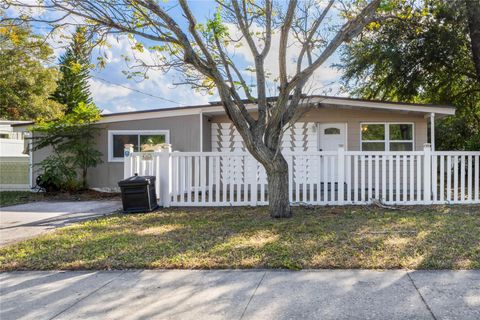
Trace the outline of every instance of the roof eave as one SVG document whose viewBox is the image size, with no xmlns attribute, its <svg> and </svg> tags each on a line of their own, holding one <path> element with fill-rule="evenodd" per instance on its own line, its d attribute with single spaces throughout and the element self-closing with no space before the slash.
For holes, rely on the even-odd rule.
<svg viewBox="0 0 480 320">
<path fill-rule="evenodd" d="M 368 108 L 380 110 L 388 110 L 408 112 L 418 112 L 426 114 L 435 113 L 441 117 L 455 114 L 455 107 L 440 105 L 413 104 L 407 103 L 379 101 L 371 101 L 353 98 L 333 97 L 316 95 L 310 97 L 307 102 L 320 105 L 324 104 L 335 105 L 343 105 L 358 108 Z M 193 106 L 167 108 L 151 110 L 146 110 L 109 114 L 102 115 L 102 119 L 98 123 L 120 122 L 125 121 L 178 116 L 192 115 L 204 113 L 220 113 L 225 112 L 220 102 L 215 102 L 210 104 Z M 12 124 L 12 127 L 21 130 L 35 123 L 33 122 L 18 124 Z M 247 108 L 253 111 L 256 105 L 250 102 L 246 104 Z"/>
<path fill-rule="evenodd" d="M 343 99 L 339 97 L 332 98 L 328 97 L 317 97 L 310 102 L 315 103 L 323 104 L 340 105 L 344 105 L 361 108 L 372 108 L 374 109 L 385 110 L 404 111 L 411 112 L 432 113 L 444 115 L 455 115 L 455 107 L 449 106 L 444 106 L 412 104 L 392 103 L 388 102 L 368 101 L 349 99 L 347 98 Z"/>
</svg>

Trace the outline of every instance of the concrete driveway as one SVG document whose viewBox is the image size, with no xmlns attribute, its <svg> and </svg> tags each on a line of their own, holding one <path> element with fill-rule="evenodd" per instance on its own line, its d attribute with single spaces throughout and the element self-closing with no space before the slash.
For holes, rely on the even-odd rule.
<svg viewBox="0 0 480 320">
<path fill-rule="evenodd" d="M 0 208 L 0 246 L 2 246 L 36 236 L 49 230 L 87 219 L 90 219 L 111 213 L 121 208 L 121 202 L 113 200 L 97 200 L 95 201 L 42 201 Z"/>
<path fill-rule="evenodd" d="M 16 272 L 0 274 L 0 319 L 195 319 L 347 319 L 449 319 L 480 320 L 480 271 L 382 271 L 354 270 L 282 271 L 248 270 L 197 271 L 191 270 L 153 271 L 53 272 Z"/>
</svg>

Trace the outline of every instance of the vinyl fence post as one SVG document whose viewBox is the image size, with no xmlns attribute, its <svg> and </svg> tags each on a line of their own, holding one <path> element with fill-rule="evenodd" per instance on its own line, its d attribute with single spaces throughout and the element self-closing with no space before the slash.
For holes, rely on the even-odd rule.
<svg viewBox="0 0 480 320">
<path fill-rule="evenodd" d="M 124 179 L 131 177 L 133 174 L 133 148 L 133 144 L 127 144 L 125 145 L 124 146 Z"/>
<path fill-rule="evenodd" d="M 338 158 L 338 163 L 337 161 L 338 167 L 338 204 L 342 205 L 343 203 L 344 205 L 344 192 L 345 170 L 345 150 L 343 144 L 339 145 L 339 146 L 337 154 Z"/>
<path fill-rule="evenodd" d="M 424 146 L 424 170 L 423 177 L 424 197 L 423 201 L 426 203 L 430 203 L 431 199 L 431 192 L 432 194 L 431 185 L 432 174 L 431 161 L 432 156 L 431 153 L 431 146 L 429 143 L 425 143 Z"/>
<path fill-rule="evenodd" d="M 258 185 L 257 181 L 258 169 L 258 161 L 252 156 L 249 155 L 245 157 L 250 160 L 253 166 L 251 174 L 250 173 L 251 179 L 251 183 L 250 181 L 251 189 L 251 201 L 250 205 L 252 206 L 256 206 L 257 204 L 257 197 L 258 189 L 257 191 Z M 243 169 L 246 170 L 246 169 L 247 168 Z"/>
<path fill-rule="evenodd" d="M 166 207 L 170 207 L 170 202 L 172 187 L 172 172 L 171 149 L 172 148 L 168 147 L 163 149 L 158 153 L 159 157 L 159 171 L 156 177 L 159 179 L 160 197 L 159 201 L 161 206 Z"/>
</svg>

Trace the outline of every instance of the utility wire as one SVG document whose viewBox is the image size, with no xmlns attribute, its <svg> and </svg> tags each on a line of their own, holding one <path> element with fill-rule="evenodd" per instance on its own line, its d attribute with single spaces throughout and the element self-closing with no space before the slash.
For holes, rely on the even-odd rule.
<svg viewBox="0 0 480 320">
<path fill-rule="evenodd" d="M 107 83 L 112 85 L 121 87 L 132 91 L 158 99 L 176 104 L 180 106 L 187 106 L 187 104 L 181 103 L 177 101 L 175 101 L 162 97 L 158 96 L 136 89 L 120 84 L 112 82 L 103 78 L 94 75 L 90 75 L 91 77 Z"/>
</svg>

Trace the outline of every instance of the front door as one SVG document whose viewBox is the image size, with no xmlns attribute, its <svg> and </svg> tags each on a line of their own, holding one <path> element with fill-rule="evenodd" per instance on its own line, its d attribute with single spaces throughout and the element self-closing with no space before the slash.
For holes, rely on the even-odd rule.
<svg viewBox="0 0 480 320">
<path fill-rule="evenodd" d="M 334 151 L 338 150 L 339 145 L 346 147 L 346 137 L 347 139 L 346 130 L 346 123 L 320 123 L 318 127 L 319 131 L 319 151 Z"/>
<path fill-rule="evenodd" d="M 337 151 L 340 145 L 346 146 L 347 137 L 346 132 L 346 123 L 318 123 L 319 151 Z M 333 190 L 338 180 L 338 171 L 337 167 L 338 163 L 336 156 L 320 156 L 318 167 L 320 168 L 320 179 L 323 183 L 322 188 L 327 188 L 327 190 Z"/>
</svg>

